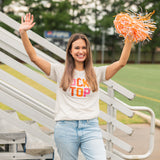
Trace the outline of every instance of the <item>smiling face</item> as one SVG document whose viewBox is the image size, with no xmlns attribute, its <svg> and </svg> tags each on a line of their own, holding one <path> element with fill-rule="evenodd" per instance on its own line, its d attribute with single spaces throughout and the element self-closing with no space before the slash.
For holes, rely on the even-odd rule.
<svg viewBox="0 0 160 160">
<path fill-rule="evenodd" d="M 87 48 L 85 40 L 81 39 L 79 39 L 77 40 L 72 43 L 72 47 L 71 48 L 70 53 L 74 59 L 75 63 L 75 65 L 78 64 L 82 63 L 83 64 L 87 57 Z"/>
</svg>

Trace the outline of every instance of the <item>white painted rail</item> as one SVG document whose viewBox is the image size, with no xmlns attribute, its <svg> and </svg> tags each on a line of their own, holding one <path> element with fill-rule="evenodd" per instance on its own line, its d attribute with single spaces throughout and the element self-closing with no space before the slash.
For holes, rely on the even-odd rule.
<svg viewBox="0 0 160 160">
<path fill-rule="evenodd" d="M 51 43 L 47 40 L 43 38 L 37 34 L 30 30 L 31 31 L 28 31 L 29 38 L 41 46 L 48 49 L 51 52 L 55 54 L 63 59 L 65 59 L 65 51 L 64 51 L 55 45 Z M 1 12 L 0 13 L 0 21 L 4 23 L 10 27 L 17 31 L 19 31 L 19 28 L 20 24 L 5 14 Z"/>
<path fill-rule="evenodd" d="M 153 151 L 154 147 L 154 141 L 155 125 L 155 115 L 152 109 L 149 108 L 144 106 L 132 106 L 128 107 L 132 110 L 137 111 L 145 111 L 149 112 L 149 113 L 151 116 L 151 123 L 150 132 L 149 147 L 148 151 L 144 154 L 140 155 L 126 155 L 116 150 L 112 151 L 116 154 L 123 158 L 128 160 L 131 159 L 135 160 L 136 159 L 144 159 L 150 156 Z"/>
<path fill-rule="evenodd" d="M 54 114 L 55 100 L 47 96 L 41 92 L 28 85 L 17 78 L 9 74 L 1 69 L 0 70 L 0 79 L 9 84 L 13 86 L 17 89 L 28 95 L 29 95 L 33 96 L 31 97 L 46 105 L 48 109 L 50 110 L 46 109 L 53 114 Z M 15 82 L 17 83 L 14 83 Z"/>
<path fill-rule="evenodd" d="M 23 114 L 35 121 L 47 127 L 52 130 L 53 130 L 54 125 L 55 123 L 54 119 L 54 115 L 53 113 L 46 110 L 47 106 L 44 105 L 31 97 L 32 96 L 27 95 L 13 87 L 14 86 L 11 86 L 1 80 L 0 81 L 0 91 L 1 103 L 5 104 L 10 107 Z"/>
</svg>

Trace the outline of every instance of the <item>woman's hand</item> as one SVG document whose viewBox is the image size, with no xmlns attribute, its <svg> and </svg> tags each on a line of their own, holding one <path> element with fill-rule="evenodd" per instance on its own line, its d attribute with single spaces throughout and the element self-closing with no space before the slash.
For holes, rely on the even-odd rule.
<svg viewBox="0 0 160 160">
<path fill-rule="evenodd" d="M 25 22 L 23 16 L 21 18 L 21 24 L 19 28 L 19 30 L 20 34 L 29 30 L 35 25 L 35 22 L 33 22 L 34 20 L 34 16 L 29 13 L 27 15 L 26 13 Z"/>
<path fill-rule="evenodd" d="M 126 37 L 125 42 L 133 42 L 134 34 L 132 30 L 130 28 L 129 31 Z"/>
</svg>

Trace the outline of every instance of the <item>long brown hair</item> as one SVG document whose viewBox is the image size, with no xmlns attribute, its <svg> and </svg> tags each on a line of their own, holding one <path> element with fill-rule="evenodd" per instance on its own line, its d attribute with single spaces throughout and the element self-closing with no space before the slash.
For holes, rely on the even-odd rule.
<svg viewBox="0 0 160 160">
<path fill-rule="evenodd" d="M 87 49 L 87 56 L 85 62 L 84 60 L 85 77 L 87 81 L 93 92 L 97 91 L 98 90 L 98 86 L 95 72 L 93 66 L 92 58 L 92 54 L 89 41 L 85 35 L 84 34 L 76 33 L 72 35 L 69 40 L 66 51 L 66 57 L 64 73 L 61 82 L 60 87 L 65 91 L 71 86 L 73 79 L 73 74 L 75 66 L 74 58 L 72 56 L 70 52 L 70 51 L 72 47 L 72 43 L 77 40 L 79 39 L 83 39 L 85 41 Z"/>
</svg>

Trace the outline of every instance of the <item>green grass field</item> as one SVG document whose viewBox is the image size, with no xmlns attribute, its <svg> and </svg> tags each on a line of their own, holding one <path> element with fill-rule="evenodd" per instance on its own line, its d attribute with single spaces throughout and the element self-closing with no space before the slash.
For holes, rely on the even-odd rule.
<svg viewBox="0 0 160 160">
<path fill-rule="evenodd" d="M 156 118 L 160 119 L 160 64 L 128 64 L 118 72 L 112 79 L 126 88 L 136 94 L 136 96 L 134 100 L 130 101 L 117 93 L 116 92 L 116 97 L 120 99 L 130 105 L 135 106 L 146 106 L 151 108 L 155 112 Z"/>
<path fill-rule="evenodd" d="M 160 93 L 160 73 L 160 65 L 139 65 L 133 64 L 135 65 L 128 64 L 120 71 L 114 76 L 113 80 L 114 80 L 120 84 L 136 94 L 136 98 L 132 101 L 130 101 L 117 93 L 115 94 L 117 98 L 121 99 L 121 100 L 130 105 L 135 106 L 147 106 L 151 108 L 152 108 L 155 113 L 157 118 L 160 119 L 160 94 L 157 93 Z M 1 68 L 11 74 L 37 89 L 51 97 L 55 99 L 56 95 L 52 92 L 44 87 L 38 84 L 32 80 L 17 72 L 9 67 L 5 65 L 0 65 L 0 69 Z M 135 116 L 131 119 L 124 115 L 118 112 L 117 114 L 117 118 L 122 122 L 127 124 L 132 123 L 144 123 L 145 121 L 139 117 Z M 107 110 L 107 105 L 101 101 L 100 102 L 100 109 L 106 112 Z M 19 117 L 23 120 L 26 120 L 27 118 L 19 113 Z M 0 108 L 7 109 L 8 109 L 8 107 L 0 103 Z M 106 86 L 102 85 L 101 84 L 101 88 L 107 90 Z M 105 122 L 100 119 L 100 124 L 105 124 Z"/>
</svg>

